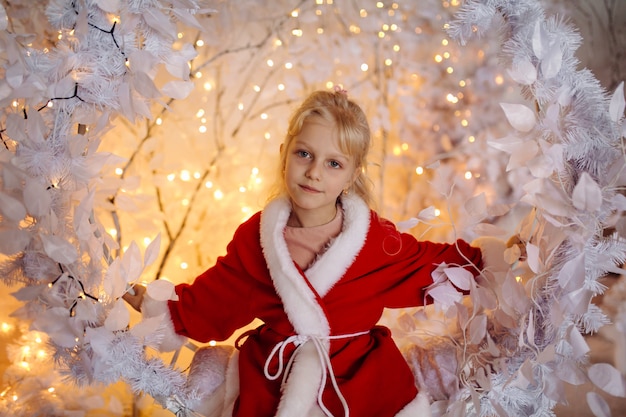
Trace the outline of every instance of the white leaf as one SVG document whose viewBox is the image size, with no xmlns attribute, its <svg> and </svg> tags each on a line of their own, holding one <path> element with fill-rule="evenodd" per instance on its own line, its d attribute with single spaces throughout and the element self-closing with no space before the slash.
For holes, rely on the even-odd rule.
<svg viewBox="0 0 626 417">
<path fill-rule="evenodd" d="M 594 294 L 590 291 L 584 288 L 579 289 L 568 293 L 561 297 L 560 302 L 563 308 L 567 310 L 568 313 L 576 315 L 580 315 L 584 314 L 588 311 L 590 302 Z"/>
<path fill-rule="evenodd" d="M 569 291 L 577 290 L 583 286 L 585 279 L 585 262 L 584 251 L 578 255 L 565 263 L 559 272 L 558 279 L 559 284 L 564 290 Z"/>
<path fill-rule="evenodd" d="M 410 219 L 403 221 L 397 222 L 396 226 L 400 232 L 405 232 L 411 229 L 419 224 L 419 219 L 415 218 L 410 218 Z"/>
<path fill-rule="evenodd" d="M 536 124 L 536 117 L 534 111 L 522 104 L 499 103 L 512 127 L 517 130 L 525 133 L 531 131 Z"/>
<path fill-rule="evenodd" d="M 123 270 L 125 273 L 125 279 L 127 283 L 135 282 L 140 276 L 143 270 L 143 263 L 141 258 L 141 254 L 138 246 L 135 241 L 132 241 L 128 248 L 125 252 L 123 256 L 121 265 Z"/>
<path fill-rule="evenodd" d="M 533 33 L 532 42 L 533 51 L 536 57 L 542 60 L 546 53 L 548 49 L 547 42 L 547 38 L 544 27 L 543 29 L 540 19 L 535 24 Z"/>
<path fill-rule="evenodd" d="M 588 375 L 592 382 L 607 393 L 614 396 L 623 398 L 626 397 L 626 381 L 624 376 L 613 366 L 607 363 L 596 363 L 591 366 L 588 371 Z"/>
<path fill-rule="evenodd" d="M 18 223 L 25 217 L 27 213 L 25 208 L 21 201 L 17 200 L 17 199 L 2 192 L 0 192 L 0 211 L 2 215 L 13 222 Z"/>
<path fill-rule="evenodd" d="M 461 267 L 451 267 L 444 270 L 446 275 L 455 286 L 460 289 L 465 291 L 469 291 L 471 287 L 473 281 L 473 277 L 472 273 L 465 269 Z"/>
<path fill-rule="evenodd" d="M 508 136 L 500 139 L 492 140 L 488 141 L 488 145 L 494 148 L 507 153 L 511 154 L 515 152 L 523 147 L 526 142 L 520 138 L 516 136 Z"/>
<path fill-rule="evenodd" d="M 121 271 L 120 262 L 120 258 L 116 258 L 111 264 L 107 270 L 104 276 L 103 281 L 103 288 L 106 294 L 107 294 L 113 299 L 117 299 L 122 296 L 125 292 L 127 288 L 127 283 L 126 279 L 122 276 Z"/>
<path fill-rule="evenodd" d="M 155 333 L 161 324 L 165 316 L 165 313 L 153 317 L 145 318 L 139 323 L 131 328 L 131 334 L 137 337 L 142 338 L 151 334 Z"/>
<path fill-rule="evenodd" d="M 595 392 L 589 391 L 586 395 L 587 402 L 591 411 L 595 417 L 611 417 L 611 411 L 609 406 L 605 399 Z"/>
<path fill-rule="evenodd" d="M 526 249 L 528 264 L 533 272 L 538 273 L 542 271 L 542 263 L 540 259 L 540 248 L 533 244 L 529 243 L 526 245 Z"/>
<path fill-rule="evenodd" d="M 13 255 L 22 251 L 23 251 L 30 241 L 30 234 L 26 230 L 14 229 L 6 229 L 4 230 L 0 230 L 0 252 L 4 255 Z"/>
<path fill-rule="evenodd" d="M 441 305 L 445 308 L 449 307 L 462 300 L 462 294 L 452 286 L 452 284 L 448 282 L 444 282 L 433 287 L 429 287 L 426 291 L 426 295 L 432 297 L 435 303 Z"/>
<path fill-rule="evenodd" d="M 33 216 L 42 216 L 49 212 L 52 201 L 50 194 L 44 185 L 38 181 L 33 179 L 26 180 L 26 183 L 23 192 L 24 202 L 29 213 Z"/>
<path fill-rule="evenodd" d="M 437 212 L 435 207 L 434 206 L 430 206 L 426 208 L 422 210 L 421 210 L 417 217 L 419 220 L 424 221 L 428 221 L 436 218 L 437 216 L 436 212 Z"/>
<path fill-rule="evenodd" d="M 165 301 L 177 298 L 173 287 L 175 287 L 173 283 L 164 279 L 160 279 L 151 282 L 146 286 L 147 293 L 151 298 L 157 301 Z"/>
<path fill-rule="evenodd" d="M 469 330 L 469 340 L 471 344 L 476 344 L 480 343 L 483 339 L 486 333 L 487 321 L 487 317 L 482 314 L 473 319 L 470 323 Z"/>
<path fill-rule="evenodd" d="M 0 31 L 3 31 L 7 29 L 8 25 L 8 19 L 6 11 L 3 5 L 1 3 L 0 6 Z"/>
<path fill-rule="evenodd" d="M 572 326 L 569 333 L 569 339 L 568 341 L 572 348 L 572 352 L 571 354 L 574 359 L 578 359 L 581 358 L 589 352 L 590 348 L 585 339 L 576 326 Z"/>
<path fill-rule="evenodd" d="M 617 123 L 624 115 L 626 104 L 624 93 L 624 83 L 622 80 L 612 95 L 609 107 L 609 111 L 610 117 L 612 121 Z"/>
<path fill-rule="evenodd" d="M 534 83 L 537 79 L 537 71 L 534 65 L 527 59 L 523 59 L 520 61 L 515 63 L 512 69 L 509 69 L 508 72 L 512 79 L 516 82 L 523 85 L 530 85 Z"/>
<path fill-rule="evenodd" d="M 176 27 L 170 19 L 165 15 L 159 11 L 154 7 L 150 8 L 146 8 L 142 14 L 143 18 L 147 24 L 149 26 L 162 35 L 167 39 L 172 40 L 176 38 Z"/>
<path fill-rule="evenodd" d="M 525 145 L 519 147 L 516 151 L 511 154 L 509 161 L 505 170 L 509 171 L 527 166 L 529 161 L 531 161 L 536 156 L 539 151 L 539 147 L 536 142 L 532 141 L 527 142 L 523 144 Z"/>
<path fill-rule="evenodd" d="M 158 89 L 151 78 L 144 72 L 139 71 L 135 71 L 133 75 L 132 81 L 132 85 L 138 93 L 147 98 L 152 99 L 160 97 L 162 94 Z"/>
<path fill-rule="evenodd" d="M 599 186 L 591 177 L 587 172 L 583 172 L 579 179 L 579 180 L 572 193 L 572 200 L 573 204 L 577 209 L 589 212 L 593 212 L 599 209 L 602 203 L 602 192 Z"/>
<path fill-rule="evenodd" d="M 193 82 L 189 81 L 168 81 L 162 88 L 162 93 L 167 96 L 176 99 L 186 99 L 193 90 L 195 86 Z"/>
<path fill-rule="evenodd" d="M 477 234 L 481 236 L 502 236 L 507 234 L 507 231 L 497 226 L 490 223 L 480 223 L 475 226 L 471 229 Z"/>
<path fill-rule="evenodd" d="M 113 307 L 109 312 L 105 320 L 104 325 L 106 329 L 113 332 L 123 330 L 127 327 L 130 321 L 130 314 L 125 303 L 122 299 L 118 299 L 115 303 Z"/>
<path fill-rule="evenodd" d="M 159 233 L 154 240 L 150 243 L 146 249 L 144 256 L 144 268 L 150 265 L 155 262 L 159 255 L 161 240 L 161 234 Z"/>
<path fill-rule="evenodd" d="M 36 299 L 48 288 L 48 284 L 41 284 L 39 285 L 31 285 L 25 286 L 10 294 L 13 296 L 13 297 L 20 301 L 28 301 Z"/>
<path fill-rule="evenodd" d="M 546 56 L 543 57 L 541 61 L 541 70 L 543 75 L 545 79 L 550 79 L 556 76 L 560 70 L 562 65 L 562 52 L 560 46 L 558 42 L 553 42 L 550 46 Z"/>
<path fill-rule="evenodd" d="M 106 12 L 113 13 L 119 13 L 120 1 L 121 0 L 97 0 L 96 3 L 98 7 L 102 10 Z"/>
<path fill-rule="evenodd" d="M 472 197 L 465 202 L 464 207 L 468 214 L 472 217 L 482 219 L 487 215 L 487 203 L 486 198 L 484 192 Z"/>
<path fill-rule="evenodd" d="M 63 264 L 71 264 L 78 259 L 78 253 L 76 248 L 66 240 L 59 236 L 40 234 L 40 237 L 43 243 L 44 250 L 48 256 L 56 262 Z"/>
<path fill-rule="evenodd" d="M 85 331 L 85 341 L 88 342 L 95 352 L 101 357 L 107 357 L 110 353 L 111 349 L 110 346 L 114 339 L 114 334 L 110 331 L 103 327 L 93 328 L 88 326 Z"/>
</svg>

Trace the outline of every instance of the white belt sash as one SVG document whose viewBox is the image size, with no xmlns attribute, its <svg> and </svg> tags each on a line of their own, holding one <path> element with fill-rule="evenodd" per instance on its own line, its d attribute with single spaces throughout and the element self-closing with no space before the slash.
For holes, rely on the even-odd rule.
<svg viewBox="0 0 626 417">
<path fill-rule="evenodd" d="M 339 388 L 335 377 L 330 358 L 329 353 L 324 345 L 323 341 L 349 338 L 368 334 L 369 330 L 350 334 L 329 336 L 295 335 L 291 336 L 276 344 L 267 359 L 264 368 L 265 377 L 269 380 L 276 380 L 283 374 L 282 384 L 285 384 L 290 370 L 298 350 L 307 342 L 312 342 L 316 349 L 322 370 L 322 378 L 318 392 L 318 404 L 327 417 L 334 417 L 323 403 L 322 397 L 328 375 L 329 375 L 334 389 L 342 404 L 344 411 L 344 417 L 349 417 L 349 408 L 346 400 Z M 284 360 L 284 354 L 285 348 L 291 343 L 295 344 L 296 348 L 285 367 Z M 278 353 L 278 370 L 272 375 L 269 371 L 269 367 L 272 360 Z"/>
</svg>

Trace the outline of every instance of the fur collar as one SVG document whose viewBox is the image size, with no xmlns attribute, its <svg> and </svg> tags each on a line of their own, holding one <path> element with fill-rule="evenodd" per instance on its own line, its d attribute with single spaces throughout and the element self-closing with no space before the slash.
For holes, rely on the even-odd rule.
<svg viewBox="0 0 626 417">
<path fill-rule="evenodd" d="M 303 275 L 290 256 L 284 236 L 284 230 L 291 212 L 291 204 L 287 198 L 277 198 L 269 203 L 262 212 L 260 230 L 263 252 L 276 290 L 284 305 L 289 318 L 297 333 L 305 335 L 328 336 L 330 329 L 320 302 L 336 282 L 340 280 L 352 263 L 363 246 L 369 229 L 370 210 L 363 200 L 355 196 L 343 196 L 341 201 L 344 211 L 342 233 L 334 239 L 330 246 Z"/>
</svg>

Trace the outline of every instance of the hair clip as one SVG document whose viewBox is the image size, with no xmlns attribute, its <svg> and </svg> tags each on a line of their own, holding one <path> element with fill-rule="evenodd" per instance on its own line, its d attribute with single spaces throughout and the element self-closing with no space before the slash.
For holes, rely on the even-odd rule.
<svg viewBox="0 0 626 417">
<path fill-rule="evenodd" d="M 335 93 L 338 93 L 343 94 L 347 96 L 347 90 L 343 89 L 344 88 L 340 85 L 335 85 L 334 88 Z"/>
</svg>

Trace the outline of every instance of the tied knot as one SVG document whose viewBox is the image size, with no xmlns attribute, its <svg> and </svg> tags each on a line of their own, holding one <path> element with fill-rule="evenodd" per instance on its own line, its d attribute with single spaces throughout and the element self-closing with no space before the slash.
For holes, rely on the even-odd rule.
<svg viewBox="0 0 626 417">
<path fill-rule="evenodd" d="M 277 380 L 282 374 L 283 378 L 282 383 L 284 385 L 292 367 L 296 356 L 299 350 L 305 343 L 309 342 L 313 343 L 318 356 L 320 365 L 322 369 L 322 377 L 319 388 L 317 402 L 326 417 L 334 417 L 324 404 L 322 398 L 328 377 L 329 378 L 338 397 L 343 407 L 345 417 L 349 417 L 349 408 L 346 400 L 340 390 L 333 370 L 329 353 L 324 341 L 329 340 L 349 338 L 369 334 L 369 330 L 350 334 L 329 336 L 301 335 L 297 334 L 288 337 L 284 340 L 277 343 L 269 354 L 264 366 L 264 371 L 265 377 L 269 380 Z M 293 344 L 296 348 L 285 366 L 284 361 L 284 353 L 286 348 L 289 344 Z M 269 368 L 272 361 L 276 354 L 278 359 L 278 368 L 274 374 L 270 373 Z"/>
</svg>

